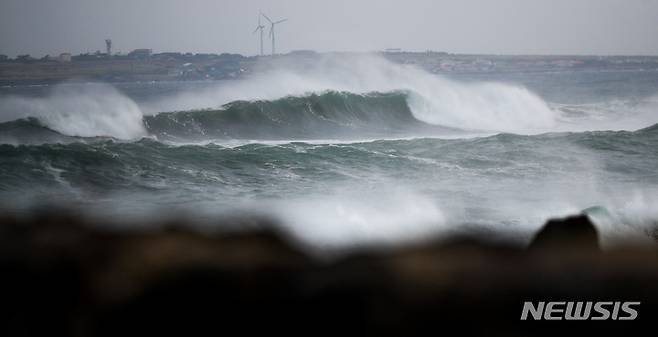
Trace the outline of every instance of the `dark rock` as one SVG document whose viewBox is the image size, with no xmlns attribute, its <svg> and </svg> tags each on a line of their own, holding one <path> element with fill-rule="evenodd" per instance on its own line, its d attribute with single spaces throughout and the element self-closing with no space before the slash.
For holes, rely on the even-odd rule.
<svg viewBox="0 0 658 337">
<path fill-rule="evenodd" d="M 555 219 L 549 220 L 533 239 L 529 247 L 530 250 L 545 249 L 571 250 L 576 249 L 582 251 L 586 251 L 599 250 L 599 238 L 597 229 L 592 223 L 587 215 L 580 215 L 559 219 Z"/>
<path fill-rule="evenodd" d="M 64 214 L 44 215 L 27 219 L 0 216 L 0 336 L 114 336 L 128 334 L 161 336 L 236 335 L 335 336 L 350 335 L 375 336 L 433 336 L 458 331 L 463 335 L 513 336 L 570 334 L 631 335 L 655 326 L 658 298 L 658 256 L 654 250 L 638 247 L 598 252 L 598 233 L 586 215 L 549 221 L 533 240 L 532 252 L 501 241 L 488 242 L 482 236 L 446 238 L 406 244 L 387 249 L 367 249 L 329 260 L 315 258 L 283 233 L 261 230 L 257 232 L 219 233 L 200 233 L 181 222 L 167 229 L 119 230 Z M 518 321 L 524 301 L 642 301 L 638 321 Z"/>
</svg>

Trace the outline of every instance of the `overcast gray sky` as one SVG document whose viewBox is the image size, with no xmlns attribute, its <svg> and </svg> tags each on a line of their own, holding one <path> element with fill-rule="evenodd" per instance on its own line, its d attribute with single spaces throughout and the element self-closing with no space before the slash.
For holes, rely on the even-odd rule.
<svg viewBox="0 0 658 337">
<path fill-rule="evenodd" d="M 257 23 L 258 10 L 262 10 L 273 19 L 286 18 L 290 20 L 277 27 L 278 51 L 283 52 L 298 49 L 312 49 L 320 51 L 368 51 L 389 48 L 402 48 L 408 50 L 433 50 L 460 53 L 531 54 L 647 54 L 658 55 L 658 0 L 412 0 L 398 1 L 376 0 L 176 0 L 0 0 L 0 54 L 14 55 L 28 53 L 37 56 L 67 52 L 77 53 L 104 49 L 104 38 L 113 38 L 115 51 L 127 52 L 136 48 L 151 48 L 156 52 L 168 51 L 257 54 L 257 34 L 251 34 Z"/>
</svg>

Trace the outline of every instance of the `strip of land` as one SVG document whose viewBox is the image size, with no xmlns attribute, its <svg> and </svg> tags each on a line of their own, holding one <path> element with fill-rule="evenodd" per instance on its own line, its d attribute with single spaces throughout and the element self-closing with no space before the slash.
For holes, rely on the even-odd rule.
<svg viewBox="0 0 658 337">
<path fill-rule="evenodd" d="M 129 55 L 86 54 L 56 58 L 46 57 L 38 59 L 23 55 L 14 59 L 0 56 L 0 85 L 14 85 L 47 84 L 73 80 L 114 82 L 160 81 L 213 80 L 239 79 L 276 66 L 279 62 L 294 63 L 299 62 L 312 62 L 324 56 L 355 53 L 318 53 L 311 51 L 296 51 L 284 55 L 268 56 L 245 56 L 237 54 L 150 53 Z M 377 54 L 395 63 L 415 65 L 432 73 L 441 73 L 535 71 L 621 70 L 654 71 L 658 70 L 658 56 L 599 56 L 535 55 L 466 55 L 437 52 L 404 52 L 382 52 Z"/>
</svg>

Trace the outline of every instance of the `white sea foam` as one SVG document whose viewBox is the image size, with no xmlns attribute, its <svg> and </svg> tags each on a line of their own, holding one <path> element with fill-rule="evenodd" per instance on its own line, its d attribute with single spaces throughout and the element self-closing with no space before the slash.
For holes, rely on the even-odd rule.
<svg viewBox="0 0 658 337">
<path fill-rule="evenodd" d="M 293 235 L 307 243 L 317 247 L 337 247 L 368 243 L 397 243 L 409 240 L 417 240 L 429 235 L 436 234 L 445 229 L 445 219 L 441 210 L 435 201 L 430 197 L 409 189 L 387 185 L 385 191 L 350 191 L 346 188 L 334 188 L 325 195 L 286 200 L 275 203 L 272 208 L 275 216 L 283 220 L 283 224 Z"/>
<path fill-rule="evenodd" d="M 539 97 L 523 87 L 497 83 L 462 83 L 431 74 L 413 66 L 394 64 L 381 57 L 371 55 L 324 56 L 306 67 L 292 66 L 288 64 L 277 64 L 273 69 L 247 79 L 192 92 L 185 92 L 174 97 L 147 103 L 144 109 L 149 113 L 211 108 L 216 108 L 235 100 L 268 100 L 330 90 L 358 93 L 404 91 L 409 93 L 408 103 L 415 117 L 429 123 L 463 129 L 490 131 L 525 132 L 545 131 L 554 126 L 557 114 Z"/>
<path fill-rule="evenodd" d="M 147 134 L 142 121 L 143 114 L 154 114 L 159 112 L 217 108 L 235 100 L 271 100 L 289 96 L 298 96 L 330 90 L 357 93 L 403 91 L 408 93 L 407 103 L 415 117 L 424 122 L 478 132 L 508 132 L 529 134 L 553 131 L 618 130 L 635 130 L 658 122 L 655 112 L 658 96 L 639 103 L 611 102 L 575 105 L 548 104 L 538 96 L 522 86 L 491 82 L 460 82 L 429 73 L 414 66 L 395 64 L 379 56 L 354 54 L 350 55 L 331 55 L 319 57 L 302 66 L 276 62 L 266 70 L 243 80 L 231 81 L 179 93 L 170 97 L 160 97 L 139 104 L 107 84 L 57 85 L 46 98 L 20 97 L 14 96 L 0 99 L 0 122 L 31 116 L 36 117 L 49 127 L 66 135 L 79 136 L 110 136 L 122 139 L 135 139 Z"/>
<path fill-rule="evenodd" d="M 49 95 L 43 98 L 9 97 L 0 100 L 0 123 L 26 117 L 34 117 L 38 119 L 46 126 L 65 135 L 86 137 L 101 136 L 108 136 L 120 139 L 134 139 L 146 135 L 142 119 L 143 115 L 138 105 L 132 100 L 111 86 L 103 84 L 71 85 L 63 84 L 54 87 Z"/>
<path fill-rule="evenodd" d="M 599 102 L 580 104 L 560 104 L 554 103 L 550 105 L 555 109 L 561 111 L 559 126 L 555 129 L 558 131 L 570 131 L 575 132 L 609 130 L 628 130 L 632 131 L 650 126 L 658 123 L 658 94 L 644 99 L 627 99 L 623 100 L 617 99 Z"/>
</svg>

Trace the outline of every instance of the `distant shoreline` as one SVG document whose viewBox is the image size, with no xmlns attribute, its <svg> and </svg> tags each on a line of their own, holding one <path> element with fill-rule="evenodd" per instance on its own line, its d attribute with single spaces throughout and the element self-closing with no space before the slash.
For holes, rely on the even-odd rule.
<svg viewBox="0 0 658 337">
<path fill-rule="evenodd" d="M 215 54 L 167 53 L 153 54 L 146 57 L 114 56 L 109 57 L 104 54 L 85 54 L 73 56 L 67 61 L 51 58 L 33 59 L 25 55 L 20 59 L 0 59 L 0 87 L 32 85 L 50 85 L 67 81 L 125 83 L 150 82 L 206 81 L 240 79 L 276 67 L 276 63 L 302 60 L 306 62 L 332 55 L 355 55 L 364 53 L 318 53 L 311 51 L 296 51 L 284 55 L 268 56 L 245 56 L 237 54 Z M 392 62 L 417 66 L 429 72 L 438 74 L 461 73 L 485 73 L 571 71 L 593 70 L 602 71 L 658 71 L 658 56 L 579 56 L 557 55 L 480 55 L 452 54 L 436 52 L 385 52 L 378 54 Z"/>
</svg>

